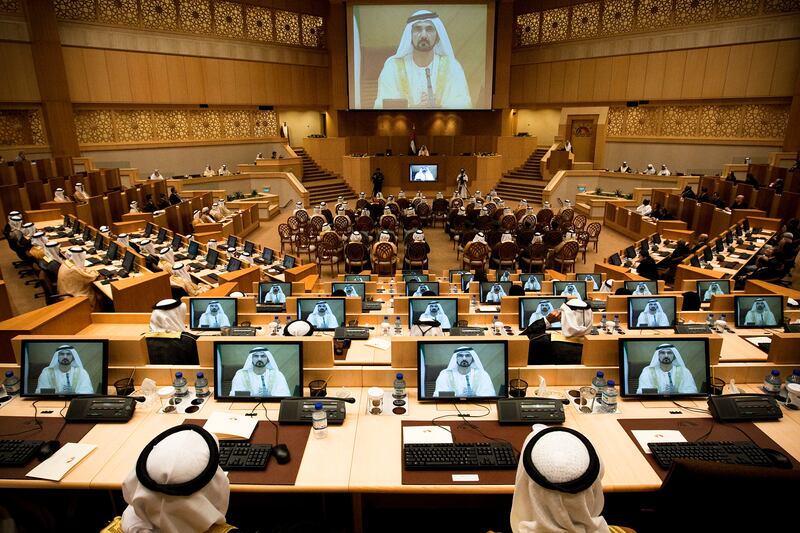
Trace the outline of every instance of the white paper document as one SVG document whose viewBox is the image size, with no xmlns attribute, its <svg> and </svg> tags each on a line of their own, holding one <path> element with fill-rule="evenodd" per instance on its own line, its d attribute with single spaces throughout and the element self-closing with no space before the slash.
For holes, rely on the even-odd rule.
<svg viewBox="0 0 800 533">
<path fill-rule="evenodd" d="M 391 342 L 388 340 L 380 338 L 372 338 L 366 342 L 366 346 L 376 348 L 382 350 L 388 350 L 391 346 Z"/>
<path fill-rule="evenodd" d="M 648 454 L 652 453 L 649 448 L 650 443 L 684 442 L 687 441 L 680 431 L 676 430 L 632 430 L 632 433 L 637 440 L 642 449 Z"/>
<path fill-rule="evenodd" d="M 219 439 L 224 440 L 242 439 L 246 440 L 249 439 L 258 423 L 257 417 L 249 417 L 238 413 L 217 411 L 211 415 L 203 427 L 208 431 L 216 435 Z"/>
<path fill-rule="evenodd" d="M 56 481 L 60 481 L 68 472 L 78 464 L 87 456 L 98 447 L 93 444 L 67 443 L 60 448 L 55 454 L 35 467 L 26 474 L 27 477 Z"/>
<path fill-rule="evenodd" d="M 405 426 L 403 429 L 403 444 L 429 444 L 452 443 L 453 440 L 451 432 L 439 426 Z"/>
</svg>

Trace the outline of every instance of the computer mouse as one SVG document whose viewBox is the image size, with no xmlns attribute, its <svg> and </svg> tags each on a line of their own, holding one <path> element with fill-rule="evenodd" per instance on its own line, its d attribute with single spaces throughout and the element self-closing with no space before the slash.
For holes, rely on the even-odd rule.
<svg viewBox="0 0 800 533">
<path fill-rule="evenodd" d="M 43 461 L 47 459 L 53 455 L 61 446 L 60 442 L 56 440 L 51 440 L 43 443 L 39 449 L 37 453 L 38 458 Z"/>
<path fill-rule="evenodd" d="M 793 468 L 791 460 L 787 456 L 780 452 L 776 450 L 767 448 L 762 448 L 763 452 L 769 457 L 775 467 L 785 469 L 791 469 Z"/>
<path fill-rule="evenodd" d="M 276 444 L 272 449 L 272 454 L 275 458 L 278 464 L 287 464 L 291 459 L 290 453 L 286 444 Z"/>
</svg>

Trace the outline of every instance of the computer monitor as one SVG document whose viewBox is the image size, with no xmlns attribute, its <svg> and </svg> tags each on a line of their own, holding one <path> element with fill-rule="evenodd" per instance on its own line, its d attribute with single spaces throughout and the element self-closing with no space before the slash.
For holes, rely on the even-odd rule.
<svg viewBox="0 0 800 533">
<path fill-rule="evenodd" d="M 111 241 L 106 252 L 105 258 L 111 261 L 113 261 L 117 259 L 119 248 L 118 244 L 114 241 Z"/>
<path fill-rule="evenodd" d="M 750 224 L 748 219 L 744 219 L 742 222 L 742 227 L 745 232 L 751 231 L 750 230 Z"/>
<path fill-rule="evenodd" d="M 365 291 L 366 293 L 365 283 L 361 282 L 334 282 L 331 287 L 332 293 L 340 290 L 344 291 L 346 297 L 359 297 L 363 301 L 365 298 Z"/>
<path fill-rule="evenodd" d="M 237 258 L 233 257 L 231 257 L 228 262 L 226 267 L 226 271 L 229 272 L 233 272 L 238 270 L 241 268 L 242 264 L 241 260 Z"/>
<path fill-rule="evenodd" d="M 542 288 L 542 284 L 544 280 L 544 274 L 520 274 L 520 282 L 524 291 L 527 292 L 541 292 Z"/>
<path fill-rule="evenodd" d="M 331 331 L 346 325 L 345 298 L 297 298 L 298 314 L 298 318 L 307 321 L 320 331 Z"/>
<path fill-rule="evenodd" d="M 735 234 L 737 237 L 741 237 L 743 234 L 743 230 L 741 226 L 737 224 L 735 227 Z"/>
<path fill-rule="evenodd" d="M 469 292 L 469 287 L 473 280 L 475 276 L 475 274 L 471 272 L 461 275 L 461 288 L 462 292 Z"/>
<path fill-rule="evenodd" d="M 94 242 L 94 247 L 99 253 L 99 251 L 103 251 L 105 248 L 105 243 L 103 234 L 98 231 L 95 237 Z"/>
<path fill-rule="evenodd" d="M 658 294 L 658 281 L 625 281 L 624 284 L 625 289 L 630 290 L 633 295 L 642 296 L 646 296 Z"/>
<path fill-rule="evenodd" d="M 72 231 L 73 231 L 73 235 L 77 235 L 81 233 L 82 229 L 82 226 L 80 221 L 76 219 L 73 226 Z"/>
<path fill-rule="evenodd" d="M 199 244 L 197 241 L 191 240 L 189 243 L 187 251 L 187 255 L 191 258 L 195 258 L 199 253 Z"/>
<path fill-rule="evenodd" d="M 639 244 L 639 251 L 642 256 L 648 255 L 649 251 L 648 239 L 643 239 Z"/>
<path fill-rule="evenodd" d="M 147 222 L 144 229 L 143 234 L 142 234 L 144 238 L 149 238 L 154 228 L 154 224 L 151 222 Z"/>
<path fill-rule="evenodd" d="M 699 259 L 696 255 L 691 255 L 690 258 L 690 265 L 694 267 L 701 267 L 701 265 Z"/>
<path fill-rule="evenodd" d="M 628 328 L 632 330 L 635 329 L 648 329 L 669 328 L 674 326 L 676 314 L 676 298 L 673 296 L 660 296 L 656 297 L 638 296 L 628 296 Z"/>
<path fill-rule="evenodd" d="M 68 398 L 83 395 L 105 394 L 107 390 L 108 350 L 108 341 L 103 339 L 98 340 L 73 337 L 65 337 L 58 339 L 52 338 L 45 340 L 23 340 L 21 344 L 20 371 L 21 388 L 20 393 L 21 397 L 35 397 L 42 398 L 51 397 Z"/>
<path fill-rule="evenodd" d="M 499 304 L 504 296 L 509 294 L 512 283 L 510 282 L 492 282 L 482 281 L 480 284 L 480 299 L 481 303 Z"/>
<path fill-rule="evenodd" d="M 273 260 L 273 256 L 274 252 L 271 248 L 267 248 L 265 247 L 262 252 L 262 259 L 267 263 L 271 263 Z"/>
<path fill-rule="evenodd" d="M 723 242 L 722 239 L 716 239 L 714 242 L 714 248 L 717 253 L 721 253 L 724 251 L 725 247 Z"/>
<path fill-rule="evenodd" d="M 586 300 L 586 282 L 578 280 L 572 281 L 569 280 L 565 281 L 553 281 L 553 294 L 560 296 L 576 296 L 582 300 Z"/>
<path fill-rule="evenodd" d="M 237 239 L 236 235 L 230 234 L 227 239 L 226 248 L 235 248 L 237 245 Z"/>
<path fill-rule="evenodd" d="M 171 243 L 171 247 L 174 251 L 178 251 L 181 247 L 183 243 L 182 236 L 179 234 L 175 233 L 173 236 Z"/>
<path fill-rule="evenodd" d="M 236 326 L 238 317 L 237 310 L 237 298 L 224 297 L 216 298 L 189 298 L 190 318 L 190 329 L 219 330 L 223 327 L 229 327 Z"/>
<path fill-rule="evenodd" d="M 345 281 L 364 282 L 371 281 L 371 275 L 359 274 L 357 275 L 345 275 L 344 277 Z"/>
<path fill-rule="evenodd" d="M 83 231 L 82 238 L 84 242 L 88 242 L 91 240 L 92 236 L 91 229 L 89 225 L 88 224 L 84 227 Z"/>
<path fill-rule="evenodd" d="M 434 182 L 438 181 L 438 164 L 409 164 L 409 182 Z"/>
<path fill-rule="evenodd" d="M 496 273 L 496 281 L 504 282 L 511 281 L 511 276 L 514 272 L 515 271 L 503 269 L 505 270 L 497 270 Z"/>
<path fill-rule="evenodd" d="M 731 231 L 727 231 L 725 234 L 725 243 L 729 246 L 733 244 L 734 239 L 733 235 Z"/>
<path fill-rule="evenodd" d="M 258 303 L 271 305 L 286 304 L 286 298 L 292 296 L 292 284 L 283 282 L 260 282 L 258 289 Z"/>
<path fill-rule="evenodd" d="M 414 325 L 419 323 L 420 319 L 434 319 L 440 322 L 442 331 L 447 331 L 457 324 L 458 319 L 457 298 L 450 298 L 424 297 L 409 299 L 409 325 Z"/>
<path fill-rule="evenodd" d="M 613 253 L 609 258 L 609 264 L 616 266 L 620 266 L 622 265 L 622 261 L 619 253 Z"/>
<path fill-rule="evenodd" d="M 594 273 L 576 273 L 575 278 L 577 280 L 586 282 L 588 290 L 592 292 L 599 291 L 602 287 L 603 281 L 602 274 Z"/>
<path fill-rule="evenodd" d="M 418 359 L 418 397 L 420 401 L 471 401 L 475 402 L 496 400 L 507 396 L 508 368 L 508 347 L 506 341 L 487 341 L 466 343 L 457 341 L 417 341 Z"/>
<path fill-rule="evenodd" d="M 296 262 L 296 258 L 292 256 L 288 255 L 285 255 L 282 263 L 284 268 L 287 269 L 292 268 L 295 266 Z"/>
<path fill-rule="evenodd" d="M 734 296 L 735 322 L 735 328 L 759 328 L 783 326 L 783 297 L 779 295 L 750 295 L 746 296 Z"/>
<path fill-rule="evenodd" d="M 635 247 L 633 245 L 628 247 L 625 250 L 625 256 L 630 259 L 634 259 L 637 255 Z"/>
<path fill-rule="evenodd" d="M 661 237 L 659 233 L 654 233 L 652 236 L 652 242 L 657 245 L 661 243 Z"/>
<path fill-rule="evenodd" d="M 405 283 L 406 296 L 414 297 L 423 296 L 425 292 L 432 291 L 437 297 L 440 293 L 439 282 L 433 281 L 410 281 Z"/>
<path fill-rule="evenodd" d="M 130 250 L 126 250 L 125 254 L 122 261 L 122 266 L 121 264 L 122 269 L 129 273 L 134 271 L 135 267 L 135 255 Z"/>
<path fill-rule="evenodd" d="M 208 249 L 206 255 L 206 259 L 207 267 L 211 269 L 215 268 L 219 257 L 219 252 L 215 249 Z"/>
<path fill-rule="evenodd" d="M 703 246 L 703 259 L 707 262 L 712 261 L 714 257 L 714 253 L 709 246 L 705 246 L 704 248 Z"/>
<path fill-rule="evenodd" d="M 243 247 L 243 251 L 247 253 L 252 255 L 255 245 L 252 241 L 247 241 L 247 239 L 244 243 Z"/>
<path fill-rule="evenodd" d="M 167 232 L 166 228 L 161 227 L 163 228 L 160 228 L 157 234 L 156 240 L 156 244 L 160 244 L 164 242 L 166 240 Z"/>
<path fill-rule="evenodd" d="M 539 319 L 546 317 L 549 313 L 560 308 L 568 299 L 564 297 L 524 297 L 519 299 L 519 327 L 521 331 Z M 561 321 L 548 324 L 548 329 L 561 329 Z"/>
<path fill-rule="evenodd" d="M 710 302 L 714 294 L 730 294 L 731 287 L 730 286 L 730 280 L 726 279 L 721 279 L 717 280 L 696 280 L 696 290 L 700 298 L 702 303 Z"/>
<path fill-rule="evenodd" d="M 403 282 L 407 283 L 410 282 L 420 282 L 429 280 L 429 275 L 418 272 L 414 272 L 410 273 L 403 273 Z"/>
<path fill-rule="evenodd" d="M 710 382 L 709 343 L 707 338 L 700 336 L 689 338 L 684 337 L 672 338 L 667 337 L 653 338 L 633 338 L 619 339 L 619 361 L 620 393 L 622 397 L 674 400 L 680 398 L 708 396 Z"/>
<path fill-rule="evenodd" d="M 459 274 L 457 275 L 469 274 L 472 272 L 468 270 L 452 269 L 448 270 L 448 278 L 450 283 L 452 283 L 454 279 L 454 275 Z"/>
<path fill-rule="evenodd" d="M 63 224 L 65 228 L 70 228 L 72 225 L 72 220 L 70 216 L 68 215 L 64 215 Z"/>
<path fill-rule="evenodd" d="M 278 401 L 285 398 L 303 395 L 303 351 L 301 342 L 277 342 L 273 341 L 257 343 L 251 342 L 218 341 L 214 343 L 214 374 L 215 378 L 214 397 L 219 401 L 251 401 L 261 402 Z"/>
</svg>

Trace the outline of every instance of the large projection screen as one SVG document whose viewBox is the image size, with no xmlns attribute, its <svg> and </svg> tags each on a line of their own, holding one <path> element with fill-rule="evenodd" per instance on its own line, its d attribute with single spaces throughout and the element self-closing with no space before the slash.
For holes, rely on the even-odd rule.
<svg viewBox="0 0 800 533">
<path fill-rule="evenodd" d="M 491 109 L 493 69 L 494 4 L 485 2 L 453 4 L 386 4 L 366 3 L 347 6 L 349 108 L 355 110 L 382 109 Z"/>
</svg>

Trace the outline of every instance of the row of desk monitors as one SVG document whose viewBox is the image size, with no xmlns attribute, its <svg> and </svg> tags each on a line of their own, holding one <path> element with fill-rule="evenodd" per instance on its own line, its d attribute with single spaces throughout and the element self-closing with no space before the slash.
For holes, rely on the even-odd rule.
<svg viewBox="0 0 800 533">
<path fill-rule="evenodd" d="M 508 342 L 500 340 L 470 342 L 437 340 L 417 342 L 417 368 L 419 399 L 423 401 L 488 401 L 508 396 Z M 622 397 L 675 399 L 709 394 L 710 375 L 708 338 L 671 338 L 662 337 L 619 340 L 619 370 Z M 303 343 L 298 341 L 276 342 L 248 342 L 216 341 L 213 350 L 215 398 L 224 401 L 272 401 L 303 395 Z M 23 340 L 21 362 L 22 398 L 69 398 L 82 395 L 103 394 L 107 389 L 108 359 L 108 340 L 57 340 Z"/>
</svg>

